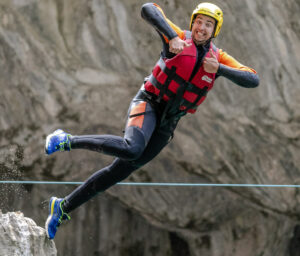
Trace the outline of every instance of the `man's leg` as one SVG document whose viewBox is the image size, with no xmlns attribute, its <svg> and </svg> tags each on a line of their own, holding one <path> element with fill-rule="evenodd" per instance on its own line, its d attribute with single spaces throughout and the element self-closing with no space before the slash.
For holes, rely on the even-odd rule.
<svg viewBox="0 0 300 256">
<path fill-rule="evenodd" d="M 98 171 L 88 178 L 85 182 L 66 197 L 62 207 L 63 207 L 64 212 L 69 213 L 94 196 L 128 177 L 131 173 L 147 163 L 153 159 L 169 142 L 173 135 L 173 131 L 176 127 L 177 121 L 174 122 L 174 123 L 168 126 L 157 129 L 153 132 L 152 136 L 146 148 L 141 156 L 137 159 L 132 161 L 128 161 L 123 159 L 118 158 L 114 160 L 112 164 Z"/>
<path fill-rule="evenodd" d="M 67 196 L 66 196 L 62 207 L 63 207 L 64 212 L 68 213 L 72 211 L 99 193 L 107 189 L 117 183 L 123 180 L 130 175 L 133 171 L 138 168 L 130 161 L 125 160 L 118 158 L 113 161 L 112 164 L 96 172 L 89 177 L 86 181 Z"/>
<path fill-rule="evenodd" d="M 50 212 L 46 224 L 47 234 L 49 238 L 53 239 L 56 233 L 58 227 L 63 220 L 69 218 L 67 214 L 81 205 L 99 193 L 105 190 L 118 182 L 123 180 L 131 174 L 135 170 L 142 166 L 154 158 L 168 143 L 172 137 L 173 131 L 178 123 L 176 121 L 167 126 L 155 129 L 143 153 L 138 159 L 130 161 L 124 159 L 118 158 L 110 165 L 95 173 L 69 195 L 64 199 L 51 199 L 50 204 Z"/>
<path fill-rule="evenodd" d="M 54 132 L 53 134 L 48 136 L 46 142 L 46 153 L 50 154 L 59 150 L 61 151 L 73 149 L 86 149 L 103 153 L 109 155 L 128 160 L 133 160 L 138 158 L 143 152 L 156 126 L 156 113 L 149 103 L 137 99 L 132 102 L 128 112 L 128 117 L 124 137 L 112 135 L 90 135 L 72 136 L 63 132 L 62 130 Z"/>
<path fill-rule="evenodd" d="M 50 198 L 49 209 L 49 214 L 46 223 L 46 229 L 47 235 L 50 239 L 54 239 L 58 227 L 62 221 L 69 218 L 66 211 L 71 211 L 94 196 L 117 182 L 126 178 L 137 167 L 128 160 L 140 158 L 139 157 L 143 152 L 151 137 L 156 125 L 156 114 L 149 103 L 139 100 L 133 100 L 128 112 L 129 116 L 127 121 L 124 138 L 116 136 L 108 135 L 75 136 L 72 141 L 72 136 L 66 134 L 61 130 L 53 134 L 53 136 L 47 137 L 46 144 L 46 149 L 49 149 L 47 153 L 56 151 L 56 145 L 61 149 L 66 149 L 70 148 L 70 140 L 73 148 L 84 148 L 92 150 L 100 151 L 104 153 L 119 157 L 109 166 L 104 168 L 93 175 L 81 186 L 68 196 L 67 200 L 54 197 Z"/>
</svg>

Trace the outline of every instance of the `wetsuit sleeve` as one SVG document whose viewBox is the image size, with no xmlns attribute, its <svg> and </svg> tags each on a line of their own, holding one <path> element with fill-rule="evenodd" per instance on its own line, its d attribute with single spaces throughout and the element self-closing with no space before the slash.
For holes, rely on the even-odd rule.
<svg viewBox="0 0 300 256">
<path fill-rule="evenodd" d="M 147 3 L 142 6 L 141 13 L 142 18 L 144 19 L 154 27 L 160 33 L 161 33 L 166 43 L 167 43 L 172 39 L 178 36 L 182 39 L 185 37 L 184 32 L 177 26 L 168 19 L 165 15 L 163 11 L 157 4 L 153 3 Z"/>
<path fill-rule="evenodd" d="M 221 50 L 219 51 L 220 55 L 219 62 L 220 63 L 219 68 L 217 72 L 217 76 L 223 76 L 240 86 L 242 87 L 251 88 L 257 87 L 259 84 L 259 78 L 256 71 L 253 69 L 243 65 L 236 60 L 231 56 Z"/>
</svg>

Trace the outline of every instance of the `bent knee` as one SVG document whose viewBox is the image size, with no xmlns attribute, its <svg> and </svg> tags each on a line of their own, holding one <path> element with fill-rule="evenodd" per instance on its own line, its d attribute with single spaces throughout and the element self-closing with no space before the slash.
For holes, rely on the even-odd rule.
<svg viewBox="0 0 300 256">
<path fill-rule="evenodd" d="M 129 148 L 128 149 L 124 155 L 123 159 L 131 161 L 134 160 L 138 159 L 142 154 L 144 150 L 144 147 L 138 146 L 134 146 Z"/>
<path fill-rule="evenodd" d="M 126 152 L 124 158 L 124 159 L 129 160 L 135 160 L 139 158 L 142 154 L 146 146 L 146 143 L 144 134 L 139 128 L 132 126 L 133 127 L 129 127 L 126 129 L 126 133 L 124 139 L 124 140 L 126 147 Z"/>
</svg>

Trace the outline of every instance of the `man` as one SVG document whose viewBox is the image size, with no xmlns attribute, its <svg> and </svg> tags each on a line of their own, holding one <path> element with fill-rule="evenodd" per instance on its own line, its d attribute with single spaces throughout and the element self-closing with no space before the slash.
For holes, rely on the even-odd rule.
<svg viewBox="0 0 300 256">
<path fill-rule="evenodd" d="M 142 17 L 152 25 L 158 32 L 163 42 L 163 49 L 160 59 L 155 66 L 151 75 L 145 79 L 144 84 L 132 101 L 129 108 L 124 137 L 109 135 L 93 135 L 73 136 L 61 130 L 56 131 L 48 136 L 46 140 L 45 150 L 48 155 L 58 151 L 68 151 L 72 149 L 88 149 L 117 157 L 112 164 L 96 172 L 69 195 L 62 199 L 54 197 L 50 199 L 49 214 L 46 224 L 47 235 L 50 239 L 54 238 L 58 227 L 63 220 L 70 219 L 68 213 L 75 209 L 97 194 L 128 177 L 131 173 L 151 160 L 166 146 L 173 137 L 173 133 L 180 118 L 188 113 L 195 113 L 197 108 L 205 99 L 207 94 L 213 87 L 215 79 L 220 76 L 224 76 L 240 86 L 251 88 L 258 86 L 259 78 L 254 70 L 241 64 L 232 57 L 215 46 L 212 42 L 212 38 L 217 37 L 222 26 L 223 20 L 222 10 L 214 4 L 206 3 L 200 3 L 192 13 L 190 23 L 190 31 L 183 31 L 166 18 L 161 8 L 157 4 L 149 3 L 142 6 Z"/>
</svg>

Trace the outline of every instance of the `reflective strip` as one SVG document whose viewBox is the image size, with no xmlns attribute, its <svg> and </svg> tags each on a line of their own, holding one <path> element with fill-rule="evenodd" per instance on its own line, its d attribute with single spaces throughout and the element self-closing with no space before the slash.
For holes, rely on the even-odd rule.
<svg viewBox="0 0 300 256">
<path fill-rule="evenodd" d="M 163 59 L 161 58 L 160 58 L 157 63 L 157 64 L 164 73 L 166 71 L 164 70 L 168 68 L 167 67 Z"/>
<path fill-rule="evenodd" d="M 146 114 L 147 112 L 142 112 L 140 113 L 134 114 L 129 116 L 130 118 L 142 115 Z M 147 111 L 149 112 L 151 111 Z"/>
<path fill-rule="evenodd" d="M 132 126 L 136 126 L 140 128 L 142 128 L 144 120 L 144 115 L 146 108 L 146 102 L 142 102 L 132 108 L 129 115 L 129 119 L 127 125 L 127 127 Z M 142 115 L 139 115 L 140 114 Z"/>
</svg>

